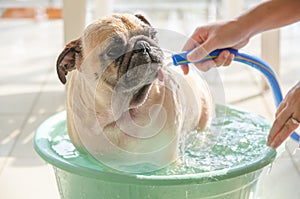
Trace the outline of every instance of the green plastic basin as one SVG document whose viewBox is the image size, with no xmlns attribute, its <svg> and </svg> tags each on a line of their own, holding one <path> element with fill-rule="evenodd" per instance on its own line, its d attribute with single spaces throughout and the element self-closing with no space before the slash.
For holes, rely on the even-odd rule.
<svg viewBox="0 0 300 199">
<path fill-rule="evenodd" d="M 62 137 L 66 137 L 65 124 L 65 112 L 61 112 L 51 117 L 41 124 L 37 130 L 34 140 L 35 149 L 42 158 L 53 166 L 55 172 L 57 183 L 61 198 L 72 199 L 112 199 L 116 198 L 127 199 L 193 199 L 205 198 L 208 199 L 250 199 L 255 198 L 257 183 L 263 168 L 274 160 L 276 156 L 276 151 L 270 148 L 268 148 L 256 159 L 247 163 L 229 168 L 201 173 L 177 175 L 165 175 L 133 174 L 117 172 L 104 167 L 89 156 L 79 154 L 75 157 L 63 157 L 54 150 L 53 143 Z"/>
</svg>

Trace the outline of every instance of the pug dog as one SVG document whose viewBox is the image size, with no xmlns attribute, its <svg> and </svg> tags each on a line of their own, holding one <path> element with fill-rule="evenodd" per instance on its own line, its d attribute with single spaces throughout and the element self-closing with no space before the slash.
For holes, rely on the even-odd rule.
<svg viewBox="0 0 300 199">
<path fill-rule="evenodd" d="M 89 154 L 102 163 L 114 169 L 133 172 L 145 172 L 159 169 L 175 161 L 179 155 L 179 146 L 183 144 L 184 135 L 193 130 L 200 130 L 206 128 L 211 119 L 214 106 L 206 82 L 198 75 L 191 71 L 187 76 L 166 62 L 166 58 L 157 41 L 157 32 L 142 15 L 120 14 L 114 14 L 94 22 L 87 27 L 80 38 L 69 43 L 57 58 L 57 73 L 61 82 L 65 85 L 68 77 L 66 104 L 67 117 L 66 121 L 70 140 L 79 151 Z M 70 76 L 66 77 L 69 72 Z"/>
</svg>

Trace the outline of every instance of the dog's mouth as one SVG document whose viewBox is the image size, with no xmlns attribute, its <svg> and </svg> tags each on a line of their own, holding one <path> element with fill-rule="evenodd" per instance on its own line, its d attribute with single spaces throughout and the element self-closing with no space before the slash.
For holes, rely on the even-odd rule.
<svg viewBox="0 0 300 199">
<path fill-rule="evenodd" d="M 118 72 L 118 81 L 115 88 L 122 96 L 126 96 L 130 98 L 129 108 L 134 107 L 140 106 L 146 99 L 150 90 L 151 86 L 156 79 L 163 81 L 162 62 L 163 64 L 163 52 L 158 46 L 152 45 L 145 41 L 137 41 L 132 51 L 128 52 L 122 56 L 122 60 Z"/>
<path fill-rule="evenodd" d="M 145 85 L 135 93 L 134 94 L 132 97 L 131 102 L 130 100 L 129 108 L 134 108 L 138 107 L 143 104 L 145 100 L 146 100 L 149 93 L 150 89 L 152 85 L 153 84 L 148 84 L 146 85 Z"/>
<path fill-rule="evenodd" d="M 151 89 L 153 84 L 151 83 L 150 83 L 143 86 L 134 93 L 132 98 L 130 102 L 130 108 L 138 107 L 139 106 L 143 104 L 147 98 Z M 157 77 L 159 81 L 163 81 L 164 75 L 161 67 L 159 67 L 157 73 Z"/>
</svg>

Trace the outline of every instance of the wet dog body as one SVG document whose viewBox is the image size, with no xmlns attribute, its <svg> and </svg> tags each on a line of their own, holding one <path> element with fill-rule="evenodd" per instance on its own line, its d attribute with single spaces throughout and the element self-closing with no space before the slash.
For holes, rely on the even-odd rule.
<svg viewBox="0 0 300 199">
<path fill-rule="evenodd" d="M 116 165 L 129 165 L 149 162 L 158 167 L 164 166 L 177 158 L 179 139 L 181 134 L 192 130 L 205 128 L 210 119 L 212 106 L 211 101 L 205 82 L 195 74 L 184 76 L 164 64 L 164 55 L 157 42 L 155 30 L 143 16 L 139 15 L 116 14 L 95 22 L 86 28 L 81 38 L 68 44 L 59 57 L 57 63 L 57 72 L 62 83 L 66 83 L 66 76 L 68 72 L 72 71 L 67 88 L 67 125 L 70 138 L 73 144 L 81 151 L 86 151 L 102 162 L 115 168 L 119 169 Z"/>
</svg>

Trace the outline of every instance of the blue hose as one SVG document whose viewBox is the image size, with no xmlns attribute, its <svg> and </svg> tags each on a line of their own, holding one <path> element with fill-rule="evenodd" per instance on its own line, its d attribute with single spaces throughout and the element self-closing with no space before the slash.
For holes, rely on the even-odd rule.
<svg viewBox="0 0 300 199">
<path fill-rule="evenodd" d="M 203 59 L 198 62 L 203 62 L 211 59 L 215 59 L 223 50 L 227 50 L 231 52 L 230 53 L 235 55 L 234 61 L 240 62 L 250 66 L 256 69 L 262 73 L 266 78 L 271 86 L 276 107 L 278 107 L 282 100 L 283 99 L 281 90 L 277 79 L 276 74 L 272 68 L 265 62 L 259 58 L 245 53 L 241 53 L 237 50 L 229 48 L 225 48 L 227 49 L 219 49 L 212 52 L 209 55 Z M 190 63 L 187 60 L 186 55 L 187 57 L 188 52 L 183 52 L 181 53 L 172 55 L 173 63 L 176 67 L 177 66 Z M 292 139 L 298 142 L 300 141 L 300 136 L 295 132 L 293 132 L 290 136 Z"/>
</svg>

